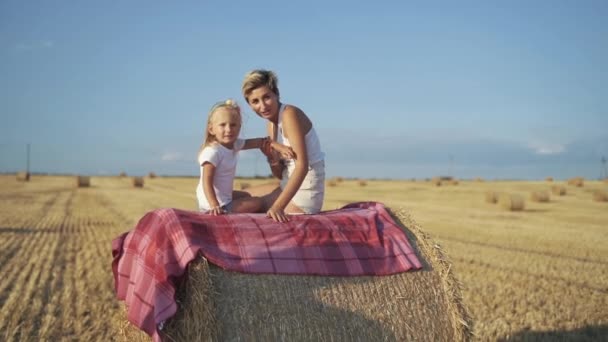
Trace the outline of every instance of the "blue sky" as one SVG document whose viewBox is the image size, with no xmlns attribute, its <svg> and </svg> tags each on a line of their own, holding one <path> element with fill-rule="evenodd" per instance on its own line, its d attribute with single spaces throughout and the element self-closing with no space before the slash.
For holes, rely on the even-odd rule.
<svg viewBox="0 0 608 342">
<path fill-rule="evenodd" d="M 1 1 L 0 14 L 0 173 L 26 169 L 25 144 L 31 143 L 31 171 L 91 174 L 143 174 L 197 175 L 196 154 L 201 143 L 207 111 L 214 102 L 227 98 L 237 98 L 244 110 L 243 138 L 264 135 L 264 121 L 256 116 L 241 97 L 240 87 L 244 74 L 255 67 L 276 70 L 283 102 L 297 105 L 310 116 L 322 139 L 329 176 L 392 178 L 431 177 L 437 175 L 493 178 L 600 177 L 602 157 L 608 154 L 608 1 L 364 1 L 241 2 L 199 1 L 173 3 L 149 1 L 76 2 L 72 1 Z M 238 175 L 268 174 L 260 152 L 242 153 Z"/>
</svg>

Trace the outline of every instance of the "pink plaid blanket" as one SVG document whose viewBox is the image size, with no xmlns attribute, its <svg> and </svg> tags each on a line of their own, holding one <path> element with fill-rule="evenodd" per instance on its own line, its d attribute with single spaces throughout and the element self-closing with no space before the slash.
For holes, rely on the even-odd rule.
<svg viewBox="0 0 608 342">
<path fill-rule="evenodd" d="M 314 215 L 292 215 L 288 223 L 277 223 L 262 214 L 236 214 L 216 216 L 176 209 L 157 209 L 144 215 L 133 230 L 123 234 L 112 241 L 112 267 L 117 298 L 126 302 L 129 321 L 153 337 L 155 341 L 160 341 L 158 325 L 175 314 L 177 307 L 174 297 L 176 286 L 183 277 L 188 263 L 201 254 L 212 263 L 226 270 L 248 273 L 335 276 L 390 275 L 422 267 L 403 231 L 394 221 L 382 204 L 373 202 L 362 202 L 348 205 L 338 210 L 329 211 Z"/>
</svg>

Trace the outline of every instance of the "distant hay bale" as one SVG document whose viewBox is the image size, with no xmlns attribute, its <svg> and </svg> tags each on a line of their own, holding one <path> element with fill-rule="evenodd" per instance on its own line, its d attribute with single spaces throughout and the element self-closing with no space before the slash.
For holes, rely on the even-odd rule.
<svg viewBox="0 0 608 342">
<path fill-rule="evenodd" d="M 16 173 L 16 179 L 19 181 L 26 181 L 26 182 L 30 180 L 31 176 L 30 172 L 22 171 Z"/>
<path fill-rule="evenodd" d="M 607 192 L 603 190 L 597 190 L 593 192 L 593 200 L 597 202 L 608 202 L 608 192 Z"/>
<path fill-rule="evenodd" d="M 551 176 L 545 178 L 547 179 L 544 179 L 548 182 L 553 182 L 554 178 L 553 180 L 553 177 L 549 177 Z"/>
<path fill-rule="evenodd" d="M 459 181 L 455 179 L 450 179 L 452 180 L 448 180 L 447 183 L 450 185 L 458 185 L 459 183 Z"/>
<path fill-rule="evenodd" d="M 127 173 L 123 171 L 124 172 L 122 172 L 118 175 L 121 177 L 126 177 L 127 175 Z"/>
<path fill-rule="evenodd" d="M 239 184 L 240 190 L 244 190 L 251 187 L 252 186 L 248 183 L 243 182 Z"/>
<path fill-rule="evenodd" d="M 502 194 L 501 196 L 500 194 L 498 201 L 501 206 L 505 209 L 512 211 L 519 211 L 523 210 L 525 206 L 525 202 L 523 197 L 519 195 L 511 194 Z"/>
<path fill-rule="evenodd" d="M 396 220 L 402 225 L 423 265 L 423 270 L 402 273 L 389 276 L 331 277 L 323 276 L 257 275 L 226 271 L 210 263 L 204 258 L 197 259 L 189 265 L 183 285 L 177 290 L 176 296 L 179 306 L 176 315 L 167 321 L 161 333 L 163 340 L 172 341 L 468 341 L 471 337 L 471 318 L 462 301 L 460 284 L 454 275 L 452 266 L 443 254 L 441 248 L 431 240 L 405 212 L 396 214 Z M 125 341 L 141 341 L 150 339 L 123 319 L 120 331 Z"/>
<path fill-rule="evenodd" d="M 475 179 L 474 177 L 474 181 L 479 182 L 484 182 L 484 179 L 480 177 L 476 177 Z"/>
<path fill-rule="evenodd" d="M 549 202 L 550 198 L 550 196 L 548 192 L 546 191 L 533 191 L 531 194 L 531 201 L 536 202 Z"/>
<path fill-rule="evenodd" d="M 576 177 L 572 178 L 567 181 L 568 185 L 570 185 L 578 187 L 582 187 L 584 184 L 584 178 L 582 177 Z"/>
<path fill-rule="evenodd" d="M 497 203 L 498 199 L 498 193 L 494 191 L 487 191 L 485 194 L 485 202 L 494 204 Z"/>
<path fill-rule="evenodd" d="M 76 179 L 76 186 L 79 187 L 90 187 L 90 177 L 88 176 L 77 176 Z"/>
<path fill-rule="evenodd" d="M 331 187 L 333 187 L 337 186 L 337 182 L 334 180 L 329 180 L 328 182 L 327 180 L 327 185 Z"/>
<path fill-rule="evenodd" d="M 560 185 L 556 185 L 552 186 L 552 192 L 553 194 L 558 196 L 562 196 L 566 195 L 566 189 L 564 186 Z"/>
<path fill-rule="evenodd" d="M 149 178 L 155 178 L 157 177 L 156 173 L 152 172 L 151 171 L 148 175 Z"/>
<path fill-rule="evenodd" d="M 364 180 L 359 180 L 358 182 L 359 186 L 367 186 L 367 182 Z"/>
<path fill-rule="evenodd" d="M 435 185 L 436 186 L 440 186 L 442 185 L 442 181 L 440 177 L 434 177 L 431 179 L 431 183 Z"/>
<path fill-rule="evenodd" d="M 608 183 L 608 178 L 604 178 L 603 181 L 604 183 Z"/>
<path fill-rule="evenodd" d="M 132 180 L 132 185 L 135 187 L 142 188 L 144 185 L 144 178 L 142 177 L 133 177 Z"/>
</svg>

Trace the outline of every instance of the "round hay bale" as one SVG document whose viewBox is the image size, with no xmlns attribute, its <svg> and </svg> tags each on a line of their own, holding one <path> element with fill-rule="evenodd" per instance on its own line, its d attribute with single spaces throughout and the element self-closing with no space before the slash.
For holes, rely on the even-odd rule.
<svg viewBox="0 0 608 342">
<path fill-rule="evenodd" d="M 448 181 L 448 184 L 451 185 L 458 185 L 459 183 L 459 181 L 455 179 L 452 179 Z"/>
<path fill-rule="evenodd" d="M 548 182 L 553 182 L 554 178 L 553 180 L 553 177 L 549 177 L 551 176 L 545 178 L 547 179 L 544 179 Z"/>
<path fill-rule="evenodd" d="M 429 239 L 406 213 L 400 211 L 395 218 L 403 227 L 424 266 L 422 270 L 381 277 L 344 277 L 265 275 L 245 274 L 225 271 L 200 258 L 189 265 L 185 282 L 177 289 L 176 298 L 180 306 L 176 315 L 167 321 L 162 332 L 163 340 L 174 341 L 468 341 L 471 337 L 471 317 L 462 302 L 460 285 L 453 274 L 453 269 L 439 247 Z M 121 333 L 125 341 L 149 340 L 145 334 L 124 322 L 123 318 Z"/>
<path fill-rule="evenodd" d="M 248 183 L 243 182 L 239 184 L 240 190 L 244 190 L 251 187 L 252 186 Z"/>
<path fill-rule="evenodd" d="M 560 185 L 556 185 L 552 186 L 552 193 L 555 195 L 560 196 L 564 196 L 566 193 L 567 192 L 565 187 Z"/>
<path fill-rule="evenodd" d="M 582 177 L 575 177 L 570 179 L 569 178 L 568 183 L 567 181 L 568 185 L 570 185 L 578 187 L 583 187 L 584 183 L 584 178 Z"/>
<path fill-rule="evenodd" d="M 157 176 L 155 172 L 150 172 L 148 175 L 149 178 L 156 178 Z"/>
<path fill-rule="evenodd" d="M 533 191 L 530 196 L 532 201 L 535 202 L 549 202 L 550 198 L 550 196 L 548 192 L 546 191 Z"/>
<path fill-rule="evenodd" d="M 79 187 L 90 187 L 90 177 L 88 176 L 77 176 L 76 179 L 76 186 Z"/>
<path fill-rule="evenodd" d="M 30 180 L 31 176 L 30 172 L 22 171 L 16 173 L 16 179 L 19 181 L 26 181 L 26 182 Z"/>
<path fill-rule="evenodd" d="M 359 186 L 367 186 L 367 182 L 364 180 L 359 180 L 358 182 Z"/>
<path fill-rule="evenodd" d="M 593 192 L 593 200 L 599 202 L 608 202 L 608 192 L 607 192 L 603 190 L 597 190 Z"/>
<path fill-rule="evenodd" d="M 525 206 L 525 202 L 523 197 L 519 195 L 511 194 L 502 194 L 501 196 L 500 194 L 498 201 L 503 208 L 512 211 L 519 211 L 523 210 Z"/>
<path fill-rule="evenodd" d="M 497 203 L 498 199 L 498 193 L 494 191 L 487 191 L 485 194 L 485 200 L 487 203 L 491 203 L 493 204 Z"/>
<path fill-rule="evenodd" d="M 442 181 L 440 177 L 434 177 L 431 179 L 431 183 L 435 185 L 436 186 L 440 186 L 442 185 Z"/>
<path fill-rule="evenodd" d="M 124 172 L 120 172 L 119 176 L 122 177 L 126 177 L 127 175 L 127 173 L 123 171 Z"/>
<path fill-rule="evenodd" d="M 337 186 L 337 182 L 333 180 L 329 180 L 327 183 L 327 186 L 332 187 L 333 187 Z"/>
<path fill-rule="evenodd" d="M 132 185 L 135 187 L 142 188 L 144 185 L 144 178 L 142 177 L 133 177 L 132 180 Z"/>
</svg>

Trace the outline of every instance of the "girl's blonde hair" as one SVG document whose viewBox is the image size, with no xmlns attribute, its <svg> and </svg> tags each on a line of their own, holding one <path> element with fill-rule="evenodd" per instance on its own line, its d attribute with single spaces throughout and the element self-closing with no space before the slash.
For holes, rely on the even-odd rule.
<svg viewBox="0 0 608 342">
<path fill-rule="evenodd" d="M 248 97 L 252 91 L 262 86 L 266 86 L 273 92 L 278 96 L 280 96 L 279 92 L 278 83 L 278 79 L 275 73 L 271 71 L 262 69 L 253 70 L 246 74 L 242 86 L 242 91 L 245 99 L 248 103 Z"/>
<path fill-rule="evenodd" d="M 213 105 L 208 114 L 207 122 L 205 132 L 203 144 L 199 150 L 199 156 L 204 147 L 208 146 L 214 142 L 215 142 L 214 136 L 209 133 L 209 128 L 211 127 L 213 118 L 215 112 L 222 108 L 227 108 L 225 109 L 231 110 L 237 114 L 239 126 L 243 125 L 242 124 L 242 119 L 240 107 L 236 101 L 231 99 L 226 99 L 228 100 L 218 102 Z"/>
</svg>

